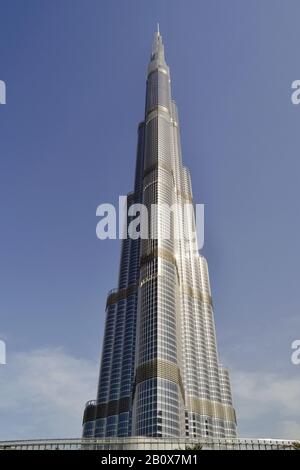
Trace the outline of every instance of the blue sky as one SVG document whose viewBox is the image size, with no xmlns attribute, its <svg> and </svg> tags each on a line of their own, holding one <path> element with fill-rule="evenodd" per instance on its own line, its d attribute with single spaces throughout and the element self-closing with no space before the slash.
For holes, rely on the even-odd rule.
<svg viewBox="0 0 300 470">
<path fill-rule="evenodd" d="M 179 107 L 184 162 L 191 170 L 195 202 L 205 203 L 205 254 L 209 264 L 221 361 L 230 366 L 240 436 L 300 437 L 300 366 L 291 365 L 291 342 L 300 337 L 300 307 L 299 288 L 300 266 L 299 238 L 300 108 L 291 104 L 291 82 L 299 78 L 300 2 L 272 0 L 186 0 L 125 0 L 0 0 L 0 78 L 7 84 L 7 104 L 0 107 L 0 338 L 7 343 L 7 365 L 0 367 L 0 439 L 35 437 L 79 436 L 84 402 L 95 397 L 100 346 L 103 330 L 106 291 L 116 286 L 119 257 L 119 241 L 101 241 L 96 238 L 96 207 L 103 202 L 117 203 L 118 196 L 132 190 L 138 122 L 143 118 L 146 70 L 154 31 L 159 20 L 172 77 L 173 95 Z"/>
</svg>

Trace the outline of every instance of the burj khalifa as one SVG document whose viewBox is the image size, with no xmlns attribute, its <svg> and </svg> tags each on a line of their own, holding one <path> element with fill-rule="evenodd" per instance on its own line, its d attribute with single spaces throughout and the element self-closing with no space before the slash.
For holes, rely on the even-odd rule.
<svg viewBox="0 0 300 470">
<path fill-rule="evenodd" d="M 162 37 L 158 29 L 155 34 L 151 56 L 147 72 L 145 114 L 143 121 L 139 124 L 134 189 L 127 197 L 128 208 L 135 204 L 143 204 L 150 212 L 153 205 L 175 206 L 168 225 L 163 211 L 156 211 L 152 218 L 157 236 L 134 238 L 128 236 L 122 240 L 118 287 L 108 293 L 106 305 L 106 318 L 97 399 L 86 403 L 83 420 L 83 437 L 116 437 L 137 436 L 168 437 L 196 437 L 231 438 L 236 437 L 236 417 L 232 402 L 231 389 L 228 370 L 220 364 L 217 349 L 213 309 L 207 261 L 198 250 L 197 239 L 186 237 L 186 231 L 195 227 L 195 211 L 185 211 L 184 206 L 194 204 L 189 170 L 182 163 L 179 121 L 177 107 L 171 95 L 170 71 L 165 59 Z M 132 220 L 128 215 L 127 224 Z"/>
</svg>

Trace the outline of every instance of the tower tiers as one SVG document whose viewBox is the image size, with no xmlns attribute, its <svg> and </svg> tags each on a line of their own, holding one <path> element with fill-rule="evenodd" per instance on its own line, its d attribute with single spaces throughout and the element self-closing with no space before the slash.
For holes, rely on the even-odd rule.
<svg viewBox="0 0 300 470">
<path fill-rule="evenodd" d="M 170 236 L 166 236 L 166 220 L 162 212 L 158 210 L 153 219 L 157 236 L 144 239 L 123 239 L 122 244 L 118 288 L 109 293 L 106 305 L 106 320 L 97 399 L 86 404 L 83 421 L 83 437 L 153 436 L 158 437 L 236 437 L 236 419 L 232 401 L 228 371 L 219 362 L 217 350 L 213 311 L 207 263 L 198 250 L 197 241 L 186 240 L 184 225 L 195 226 L 194 211 L 184 211 L 184 204 L 192 202 L 192 192 L 189 172 L 182 164 L 179 125 L 177 107 L 171 96 L 170 72 L 165 60 L 163 40 L 158 29 L 155 34 L 147 77 L 145 113 L 144 121 L 139 125 L 134 192 L 128 195 L 128 207 L 137 203 L 143 203 L 151 214 L 151 206 L 163 204 L 173 207 L 169 232 Z"/>
</svg>

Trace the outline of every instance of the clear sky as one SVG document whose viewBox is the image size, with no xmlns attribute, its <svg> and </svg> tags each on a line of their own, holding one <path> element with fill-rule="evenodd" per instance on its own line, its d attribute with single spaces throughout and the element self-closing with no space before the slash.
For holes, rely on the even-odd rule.
<svg viewBox="0 0 300 470">
<path fill-rule="evenodd" d="M 231 368 L 233 393 L 237 410 L 239 435 L 262 437 L 300 437 L 300 366 L 291 365 L 291 341 L 300 338 L 300 258 L 299 245 L 300 107 L 291 104 L 291 82 L 299 78 L 300 1 L 261 0 L 124 0 L 0 0 L 0 78 L 7 84 L 7 104 L 0 107 L 0 338 L 7 343 L 7 365 L 0 367 L 0 439 L 79 436 L 84 402 L 95 397 L 107 291 L 116 286 L 119 260 L 119 241 L 99 241 L 96 237 L 96 207 L 103 202 L 117 202 L 119 196 L 133 189 L 137 124 L 143 118 L 146 70 L 154 31 L 159 21 L 172 78 L 173 95 L 179 107 L 184 162 L 191 170 L 195 202 L 205 203 L 205 253 L 209 264 L 221 361 Z"/>
</svg>

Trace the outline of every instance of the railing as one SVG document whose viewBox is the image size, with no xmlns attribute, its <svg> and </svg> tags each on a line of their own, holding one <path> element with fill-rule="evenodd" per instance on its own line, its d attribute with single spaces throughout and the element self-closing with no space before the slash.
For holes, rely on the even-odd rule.
<svg viewBox="0 0 300 470">
<path fill-rule="evenodd" d="M 85 407 L 85 408 L 92 405 L 95 406 L 96 406 L 98 402 L 96 401 L 98 400 L 90 400 L 86 402 Z"/>
<path fill-rule="evenodd" d="M 205 438 L 201 439 L 191 438 L 179 438 L 177 439 L 171 438 L 129 437 L 123 438 L 110 438 L 96 439 L 92 438 L 84 439 L 53 439 L 31 440 L 5 441 L 0 441 L 0 450 L 134 450 L 180 450 L 191 449 L 195 446 L 200 447 L 204 450 L 294 450 L 293 441 L 288 440 L 270 439 L 244 439 L 240 438 L 230 439 Z"/>
<path fill-rule="evenodd" d="M 109 297 L 109 296 L 118 292 L 118 288 L 113 288 L 109 290 L 107 294 L 107 297 Z"/>
</svg>

